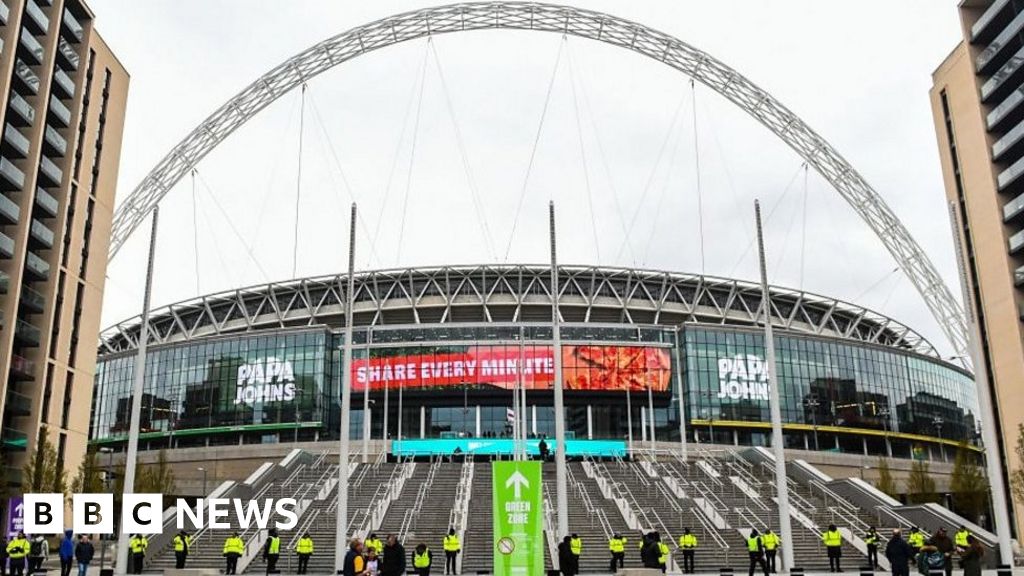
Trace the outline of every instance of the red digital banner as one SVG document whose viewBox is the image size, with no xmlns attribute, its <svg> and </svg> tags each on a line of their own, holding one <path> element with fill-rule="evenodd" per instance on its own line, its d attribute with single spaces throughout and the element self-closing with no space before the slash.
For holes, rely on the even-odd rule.
<svg viewBox="0 0 1024 576">
<path fill-rule="evenodd" d="M 515 346 L 470 346 L 466 351 L 416 355 L 400 355 L 354 360 L 352 368 L 352 388 L 361 392 L 368 384 L 371 390 L 406 388 L 429 388 L 462 385 L 486 385 L 509 390 L 521 379 L 528 389 L 551 390 L 554 380 L 554 358 L 550 347 L 528 346 L 521 350 Z M 625 390 L 644 391 L 649 385 L 655 393 L 669 391 L 671 368 L 668 350 L 659 348 L 615 346 L 563 346 L 562 351 L 564 384 L 566 389 L 604 391 Z"/>
</svg>

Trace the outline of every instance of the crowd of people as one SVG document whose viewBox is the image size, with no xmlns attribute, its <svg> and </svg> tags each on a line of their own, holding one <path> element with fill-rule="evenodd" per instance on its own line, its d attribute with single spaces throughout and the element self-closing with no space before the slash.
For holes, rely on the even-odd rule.
<svg viewBox="0 0 1024 576">
<path fill-rule="evenodd" d="M 914 566 L 919 573 L 926 576 L 934 571 L 942 570 L 946 576 L 951 576 L 957 562 L 963 570 L 965 576 L 980 576 L 982 572 L 982 560 L 985 554 L 985 548 L 981 543 L 965 526 L 961 526 L 954 534 L 953 538 L 949 537 L 946 528 L 940 527 L 930 538 L 926 539 L 924 533 L 915 527 L 911 529 L 904 540 L 901 530 L 895 529 L 886 547 L 885 555 L 890 563 L 893 576 L 909 576 L 910 566 Z"/>
<path fill-rule="evenodd" d="M 41 534 L 28 539 L 24 532 L 19 532 L 8 540 L 0 535 L 0 575 L 5 573 L 11 576 L 24 576 L 40 572 L 51 555 L 49 541 Z M 77 568 L 77 576 L 85 576 L 96 552 L 88 535 L 81 535 L 76 538 L 72 530 L 66 530 L 58 546 L 57 553 L 60 563 L 60 576 L 70 576 L 72 569 Z"/>
<path fill-rule="evenodd" d="M 344 557 L 342 571 L 343 576 L 400 576 L 408 573 L 409 568 L 419 576 L 429 576 L 433 565 L 433 553 L 427 544 L 421 542 L 407 555 L 404 547 L 395 534 L 389 534 L 383 542 L 374 533 L 370 533 L 365 540 L 352 539 Z M 457 557 L 461 550 L 461 544 L 454 528 L 443 538 L 442 545 L 445 555 L 445 574 L 457 574 Z"/>
</svg>

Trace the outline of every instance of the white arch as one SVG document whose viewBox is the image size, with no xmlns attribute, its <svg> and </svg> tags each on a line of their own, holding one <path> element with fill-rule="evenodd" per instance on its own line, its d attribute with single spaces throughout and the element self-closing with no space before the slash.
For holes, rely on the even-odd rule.
<svg viewBox="0 0 1024 576">
<path fill-rule="evenodd" d="M 737 105 L 778 136 L 829 181 L 878 236 L 916 288 L 959 355 L 966 356 L 967 334 L 963 311 L 920 246 L 880 196 L 832 146 L 771 95 L 722 62 L 672 36 L 637 23 L 603 13 L 566 6 L 515 2 L 479 2 L 427 8 L 384 18 L 347 31 L 319 43 L 274 67 L 220 107 L 180 142 L 153 169 L 118 207 L 114 219 L 109 257 L 113 258 L 133 231 L 165 195 L 189 170 L 231 133 L 279 97 L 326 70 L 372 50 L 435 34 L 497 28 L 548 31 L 591 39 L 626 48 L 662 62 L 698 80 Z"/>
</svg>

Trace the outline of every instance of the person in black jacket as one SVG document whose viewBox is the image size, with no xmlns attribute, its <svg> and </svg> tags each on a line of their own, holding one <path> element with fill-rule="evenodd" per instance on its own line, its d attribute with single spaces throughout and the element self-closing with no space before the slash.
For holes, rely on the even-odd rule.
<svg viewBox="0 0 1024 576">
<path fill-rule="evenodd" d="M 394 534 L 389 534 L 383 550 L 383 558 L 380 562 L 379 567 L 380 576 L 403 576 L 406 572 L 406 556 L 404 548 L 397 538 Z"/>
<path fill-rule="evenodd" d="M 576 555 L 572 553 L 571 544 L 571 537 L 567 535 L 558 546 L 558 550 L 559 570 L 563 576 L 575 576 L 578 572 L 578 561 Z"/>
<path fill-rule="evenodd" d="M 89 565 L 94 555 L 95 550 L 93 545 L 90 541 L 88 536 L 83 535 L 76 546 L 74 554 L 79 568 L 78 572 L 79 576 L 86 576 Z"/>
<path fill-rule="evenodd" d="M 915 554 L 913 549 L 908 542 L 903 539 L 899 529 L 895 529 L 885 549 L 885 557 L 890 561 L 892 576 L 909 576 L 909 563 L 913 561 Z"/>
</svg>

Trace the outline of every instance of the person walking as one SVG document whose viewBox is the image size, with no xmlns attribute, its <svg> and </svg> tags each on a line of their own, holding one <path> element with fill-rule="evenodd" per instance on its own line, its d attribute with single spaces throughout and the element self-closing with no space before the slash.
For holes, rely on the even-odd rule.
<svg viewBox="0 0 1024 576">
<path fill-rule="evenodd" d="M 23 532 L 19 532 L 16 536 L 9 541 L 6 547 L 8 557 L 11 576 L 24 576 L 25 564 L 25 560 L 29 550 L 29 544 Z"/>
<path fill-rule="evenodd" d="M 961 561 L 964 572 L 964 576 L 982 576 L 982 559 L 985 553 L 985 549 L 975 536 L 969 534 L 965 539 L 965 545 L 961 554 Z"/>
<path fill-rule="evenodd" d="M 573 553 L 572 548 L 572 537 L 567 535 L 558 546 L 558 550 L 559 570 L 563 576 L 575 576 L 578 572 L 578 556 Z"/>
<path fill-rule="evenodd" d="M 946 576 L 951 576 L 953 569 L 953 556 L 955 552 L 955 548 L 953 542 L 948 536 L 945 528 L 941 526 L 928 542 L 928 545 L 932 546 L 943 555 L 943 569 Z"/>
<path fill-rule="evenodd" d="M 227 576 L 237 574 L 237 565 L 238 559 L 245 553 L 245 544 L 236 530 L 232 535 L 225 539 L 223 547 L 223 554 L 226 563 L 224 574 Z"/>
<path fill-rule="evenodd" d="M 280 554 L 280 538 L 278 535 L 277 530 L 272 528 L 269 532 L 268 538 L 263 549 L 262 556 L 266 563 L 266 574 L 272 574 L 277 573 L 276 567 Z"/>
<path fill-rule="evenodd" d="M 343 560 L 342 576 L 367 576 L 366 564 L 362 555 L 363 545 L 356 537 L 350 541 L 348 552 L 347 551 Z M 372 548 L 370 553 L 375 553 Z"/>
<path fill-rule="evenodd" d="M 399 543 L 396 535 L 390 534 L 387 538 L 387 542 L 383 549 L 380 572 L 382 576 L 403 576 L 406 572 L 406 558 L 404 548 L 401 543 Z"/>
<path fill-rule="evenodd" d="M 27 573 L 31 575 L 40 570 L 42 565 L 48 556 L 49 552 L 49 547 L 45 538 L 41 535 L 36 535 L 31 540 L 29 546 L 28 564 Z"/>
<path fill-rule="evenodd" d="M 749 556 L 749 563 L 748 576 L 754 576 L 755 566 L 759 564 L 765 576 L 769 576 L 768 568 L 764 556 L 764 548 L 762 539 L 756 529 L 752 529 L 746 542 Z"/>
<path fill-rule="evenodd" d="M 88 536 L 82 534 L 75 548 L 75 559 L 78 565 L 78 576 L 86 576 L 88 571 L 89 565 L 94 557 L 95 551 L 94 547 Z"/>
<path fill-rule="evenodd" d="M 626 547 L 627 540 L 616 532 L 609 540 L 609 551 L 611 555 L 611 559 L 609 568 L 612 573 L 616 573 L 619 568 L 624 568 L 625 545 Z"/>
<path fill-rule="evenodd" d="M 777 557 L 779 549 L 781 545 L 781 537 L 769 528 L 761 537 L 763 546 L 765 551 L 766 564 L 770 573 L 777 573 Z"/>
<path fill-rule="evenodd" d="M 443 549 L 445 553 L 445 575 L 449 574 L 453 575 L 457 574 L 457 557 L 461 549 L 461 545 L 460 540 L 456 532 L 455 528 L 451 528 L 443 540 Z"/>
<path fill-rule="evenodd" d="M 148 539 L 141 534 L 134 534 L 129 542 L 129 549 L 131 557 L 131 562 L 132 574 L 142 574 L 145 556 L 148 546 Z"/>
<path fill-rule="evenodd" d="M 181 530 L 173 539 L 173 545 L 175 556 L 175 565 L 176 569 L 184 569 L 186 564 L 187 558 L 189 554 L 191 546 L 191 538 L 185 530 Z"/>
<path fill-rule="evenodd" d="M 913 551 L 915 558 L 925 543 L 924 535 L 916 526 L 911 528 L 906 541 Z"/>
<path fill-rule="evenodd" d="M 64 537 L 61 541 L 58 550 L 59 559 L 61 568 L 60 572 L 61 576 L 70 576 L 70 574 L 74 558 L 75 543 L 72 529 L 67 529 L 64 533 Z"/>
<path fill-rule="evenodd" d="M 909 565 L 913 560 L 916 554 L 908 542 L 903 539 L 899 529 L 894 529 L 892 535 L 886 546 L 885 555 L 890 564 L 892 576 L 909 576 Z"/>
<path fill-rule="evenodd" d="M 420 543 L 415 548 L 412 555 L 413 565 L 415 572 L 418 576 L 429 576 L 432 562 L 432 553 L 425 543 Z"/>
<path fill-rule="evenodd" d="M 864 540 L 867 550 L 868 563 L 872 570 L 877 570 L 878 566 L 878 546 L 880 539 L 878 534 L 874 526 L 871 526 L 865 536 Z"/>
<path fill-rule="evenodd" d="M 298 569 L 297 574 L 302 575 L 307 574 L 309 560 L 314 551 L 314 543 L 309 533 L 307 532 L 299 539 L 296 545 L 296 552 L 298 556 Z"/>
<path fill-rule="evenodd" d="M 830 572 L 837 573 L 842 572 L 841 566 L 842 546 L 842 535 L 834 524 L 830 524 L 828 528 L 822 535 L 822 541 L 826 547 L 830 568 Z"/>
<path fill-rule="evenodd" d="M 685 528 L 683 533 L 679 539 L 679 545 L 682 550 L 683 560 L 683 574 L 690 574 L 694 573 L 694 566 L 695 552 L 698 546 L 698 541 L 696 535 L 692 534 L 690 528 Z"/>
</svg>

